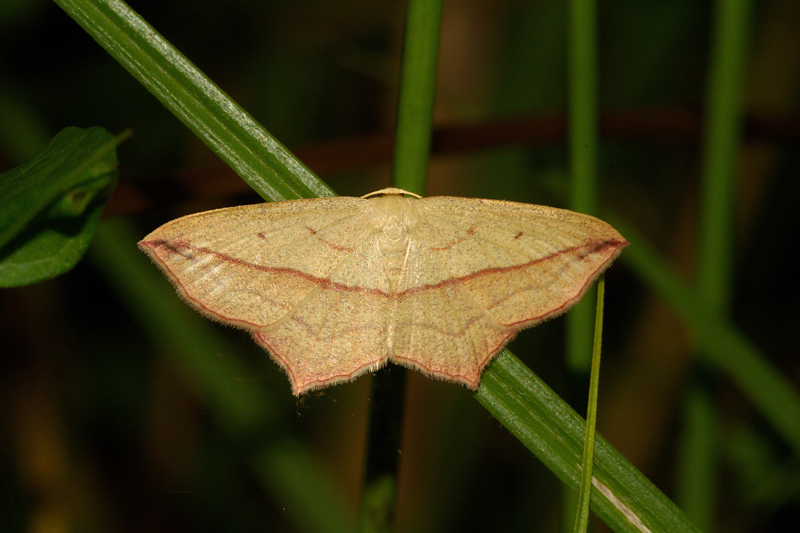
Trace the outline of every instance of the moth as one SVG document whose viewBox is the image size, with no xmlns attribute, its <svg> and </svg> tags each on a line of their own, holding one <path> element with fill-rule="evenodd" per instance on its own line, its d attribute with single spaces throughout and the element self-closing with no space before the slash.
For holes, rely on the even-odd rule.
<svg viewBox="0 0 800 533">
<path fill-rule="evenodd" d="M 294 395 L 350 380 L 392 362 L 421 371 L 433 377 L 477 389 L 482 371 L 519 331 L 565 312 L 579 301 L 598 276 L 611 264 L 628 243 L 612 226 L 594 217 L 556 208 L 497 200 L 449 197 L 421 197 L 390 187 L 361 197 L 338 197 L 297 200 L 225 208 L 186 216 L 162 225 L 139 242 L 140 247 L 170 279 L 187 303 L 212 319 L 247 330 L 287 373 Z"/>
</svg>

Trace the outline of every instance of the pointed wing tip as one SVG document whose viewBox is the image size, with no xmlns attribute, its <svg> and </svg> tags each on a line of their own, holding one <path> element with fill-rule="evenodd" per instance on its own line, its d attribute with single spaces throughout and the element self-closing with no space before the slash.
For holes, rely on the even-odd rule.
<svg viewBox="0 0 800 533">
<path fill-rule="evenodd" d="M 628 241 L 621 236 L 618 237 L 620 238 L 607 241 L 607 246 L 612 249 L 609 259 L 606 266 L 601 271 L 611 265 L 619 256 L 622 253 L 623 249 L 630 245 L 629 241 Z"/>
<path fill-rule="evenodd" d="M 141 240 L 137 242 L 137 247 L 143 252 L 148 255 L 152 255 L 154 246 L 152 241 Z"/>
<path fill-rule="evenodd" d="M 165 264 L 168 258 L 173 254 L 181 255 L 185 258 L 191 258 L 192 252 L 187 242 L 180 239 L 176 239 L 170 240 L 162 238 L 153 238 L 149 235 L 138 242 L 137 246 L 155 262 L 158 264 Z"/>
<path fill-rule="evenodd" d="M 619 239 L 615 239 L 608 241 L 608 245 L 614 249 L 614 259 L 618 256 L 624 248 L 630 245 L 629 241 L 621 237 Z"/>
<path fill-rule="evenodd" d="M 137 242 L 137 246 L 141 252 L 148 256 L 151 261 L 162 270 L 165 270 L 166 266 L 165 262 L 159 255 L 159 249 L 163 247 L 167 244 L 165 241 L 154 240 L 145 238 Z M 168 276 L 172 279 L 171 275 L 167 269 Z"/>
<path fill-rule="evenodd" d="M 157 248 L 161 247 L 168 246 L 168 241 L 161 239 L 155 239 L 148 236 L 137 242 L 137 247 L 146 253 L 150 254 L 154 253 Z"/>
</svg>

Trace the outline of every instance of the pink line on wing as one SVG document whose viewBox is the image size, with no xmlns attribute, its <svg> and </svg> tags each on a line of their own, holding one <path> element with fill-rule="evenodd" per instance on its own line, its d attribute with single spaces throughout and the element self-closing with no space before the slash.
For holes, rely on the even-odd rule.
<svg viewBox="0 0 800 533">
<path fill-rule="evenodd" d="M 628 244 L 627 242 L 614 239 L 605 241 L 599 240 L 589 241 L 586 245 L 572 247 L 544 257 L 524 263 L 507 267 L 493 267 L 477 271 L 467 275 L 448 279 L 437 283 L 423 285 L 411 288 L 399 293 L 394 294 L 374 289 L 367 289 L 342 284 L 305 273 L 299 270 L 286 267 L 269 267 L 255 264 L 203 247 L 196 247 L 177 241 L 171 242 L 161 239 L 150 241 L 145 241 L 141 243 L 152 249 L 157 248 L 164 248 L 173 253 L 178 253 L 185 249 L 212 255 L 225 261 L 258 271 L 267 272 L 279 272 L 293 274 L 313 282 L 347 292 L 366 292 L 387 297 L 400 297 L 410 294 L 455 284 L 489 274 L 507 272 L 527 268 L 534 264 L 547 261 L 558 256 L 580 250 L 585 250 L 584 254 L 575 254 L 583 257 L 607 248 L 619 248 Z"/>
<path fill-rule="evenodd" d="M 323 287 L 346 292 L 361 292 L 387 298 L 398 299 L 421 292 L 458 284 L 481 276 L 523 269 L 535 264 L 549 260 L 564 254 L 583 251 L 575 254 L 581 257 L 609 248 L 620 248 L 626 246 L 627 242 L 614 239 L 605 241 L 601 240 L 592 240 L 581 246 L 572 247 L 533 261 L 508 267 L 492 267 L 463 276 L 444 280 L 438 283 L 424 285 L 412 288 L 399 293 L 389 293 L 376 289 L 368 289 L 341 284 L 287 267 L 269 267 L 253 264 L 204 247 L 194 247 L 183 241 L 168 241 L 160 239 L 149 241 L 143 241 L 141 244 L 152 249 L 166 249 L 168 254 L 176 253 L 190 260 L 194 255 L 185 251 L 212 255 L 224 261 L 257 271 L 286 274 L 299 277 Z M 605 268 L 609 262 L 605 262 L 589 275 L 585 283 L 575 294 L 556 309 L 549 309 L 540 315 L 504 325 L 511 327 L 525 327 L 539 322 L 549 317 L 557 316 L 571 307 L 571 305 L 581 297 L 594 280 L 597 273 Z M 179 287 L 184 295 L 210 316 L 218 317 L 225 321 L 251 328 L 257 328 L 261 325 L 226 317 L 205 306 L 198 300 L 190 296 L 185 287 L 164 261 L 159 258 L 160 263 Z"/>
</svg>

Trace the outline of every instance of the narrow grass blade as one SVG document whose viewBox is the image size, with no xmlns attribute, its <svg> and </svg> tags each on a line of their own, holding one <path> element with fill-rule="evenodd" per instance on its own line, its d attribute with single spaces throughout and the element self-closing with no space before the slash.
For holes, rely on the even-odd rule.
<svg viewBox="0 0 800 533">
<path fill-rule="evenodd" d="M 406 21 L 398 109 L 397 130 L 392 179 L 394 186 L 419 194 L 424 194 L 430 152 L 437 73 L 437 63 L 442 15 L 442 0 L 410 0 L 406 7 Z M 396 504 L 397 480 L 405 388 L 406 369 L 395 367 L 380 370 L 373 379 L 373 389 L 370 412 L 367 458 L 358 530 L 365 533 L 389 531 L 394 529 L 394 512 Z"/>
<path fill-rule="evenodd" d="M 703 155 L 700 213 L 700 249 L 698 255 L 697 295 L 708 312 L 715 313 L 722 321 L 728 317 L 732 293 L 735 189 L 738 181 L 736 169 L 742 145 L 745 83 L 751 16 L 750 0 L 715 1 L 713 38 L 706 104 L 706 122 Z M 713 402 L 702 381 L 693 379 L 687 396 L 677 483 L 685 509 L 704 530 L 712 526 L 716 508 L 717 481 L 720 475 L 715 459 L 719 454 L 719 442 L 714 437 L 716 415 Z"/>
<path fill-rule="evenodd" d="M 698 291 L 708 308 L 724 315 L 727 311 L 731 293 L 734 190 L 736 182 L 736 167 L 744 129 L 743 116 L 743 103 L 745 71 L 748 56 L 747 51 L 750 23 L 750 0 L 727 0 L 716 2 L 715 40 L 713 48 L 708 93 L 706 101 L 707 113 L 706 137 L 703 156 Z"/>
<path fill-rule="evenodd" d="M 437 65 L 442 15 L 442 0 L 410 0 L 407 5 L 405 34 L 397 120 L 397 132 L 393 165 L 393 182 L 395 186 L 420 194 L 424 193 L 427 174 L 433 123 L 433 115 L 437 74 Z"/>
<path fill-rule="evenodd" d="M 568 75 L 569 87 L 569 135 L 570 209 L 585 214 L 595 214 L 597 201 L 597 161 L 598 143 L 596 5 L 593 0 L 571 0 L 569 14 Z M 595 290 L 591 289 L 566 317 L 566 363 L 569 370 L 578 380 L 589 373 L 592 344 L 592 326 L 595 297 Z"/>
<path fill-rule="evenodd" d="M 585 421 L 540 379 L 506 349 L 485 372 L 475 398 L 571 489 L 577 490 L 579 486 L 585 429 Z M 591 507 L 598 516 L 617 532 L 699 532 L 682 511 L 604 439 L 598 435 L 596 443 Z"/>
<path fill-rule="evenodd" d="M 589 516 L 590 501 L 592 486 L 596 424 L 601 352 L 604 302 L 605 279 L 603 275 L 598 279 L 597 294 L 597 301 L 595 321 L 593 351 L 590 384 L 588 405 L 587 410 L 585 439 L 583 451 L 581 478 L 577 512 L 574 531 L 580 533 L 587 531 Z"/>
<path fill-rule="evenodd" d="M 119 0 L 54 0 L 125 68 L 266 200 L 282 200 L 302 197 L 333 196 L 333 191 L 312 173 L 258 123 L 125 3 Z"/>
</svg>

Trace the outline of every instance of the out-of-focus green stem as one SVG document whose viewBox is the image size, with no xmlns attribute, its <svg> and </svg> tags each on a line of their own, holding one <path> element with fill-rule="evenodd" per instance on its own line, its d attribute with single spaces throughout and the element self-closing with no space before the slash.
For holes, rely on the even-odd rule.
<svg viewBox="0 0 800 533">
<path fill-rule="evenodd" d="M 568 65 L 569 99 L 570 196 L 570 208 L 575 211 L 588 214 L 595 214 L 597 183 L 596 166 L 598 139 L 597 128 L 596 6 L 594 0 L 570 0 Z M 575 375 L 587 374 L 590 363 L 592 342 L 592 327 L 595 291 L 591 290 L 585 295 L 584 299 L 571 310 L 567 317 L 567 366 Z"/>
<path fill-rule="evenodd" d="M 442 17 L 442 0 L 410 0 L 407 5 L 406 23 L 398 107 L 397 130 L 392 179 L 394 186 L 419 194 L 424 194 L 429 157 L 436 84 L 440 29 Z M 370 424 L 364 487 L 362 493 L 359 531 L 367 532 L 389 531 L 393 529 L 398 466 L 404 396 L 405 369 L 394 366 L 379 371 L 375 377 L 370 414 Z"/>
<path fill-rule="evenodd" d="M 743 97 L 750 19 L 750 0 L 718 0 L 717 4 L 713 47 L 706 105 L 707 115 L 703 157 L 698 292 L 708 308 L 724 315 L 727 311 L 731 291 L 734 189 L 736 181 L 735 167 L 740 150 L 743 127 Z"/>
<path fill-rule="evenodd" d="M 598 138 L 597 129 L 597 96 L 596 5 L 594 0 L 570 0 L 568 38 L 569 138 L 570 208 L 578 212 L 590 214 L 595 212 L 597 183 L 596 166 Z M 585 295 L 582 301 L 575 305 L 566 318 L 566 396 L 573 404 L 582 403 L 583 394 L 576 392 L 585 388 L 585 380 L 591 364 L 593 310 L 596 294 L 592 288 Z M 573 530 L 574 509 L 578 501 L 572 491 L 564 490 L 562 531 Z"/>
<path fill-rule="evenodd" d="M 393 185 L 420 194 L 424 193 L 431 142 L 437 73 L 439 42 L 442 16 L 442 0 L 410 0 L 407 6 L 406 25 L 399 96 L 395 148 L 393 167 Z"/>
<path fill-rule="evenodd" d="M 732 277 L 734 191 L 736 183 L 736 163 L 740 152 L 743 129 L 743 114 L 744 72 L 746 68 L 750 19 L 750 0 L 717 0 L 716 5 L 710 71 L 706 104 L 707 120 L 705 131 L 702 174 L 700 242 L 697 287 L 699 297 L 707 309 L 723 320 L 727 318 L 731 295 Z M 712 527 L 715 510 L 717 472 L 715 459 L 718 455 L 717 442 L 713 437 L 715 416 L 713 402 L 700 381 L 694 381 L 687 396 L 677 486 L 680 504 L 702 529 Z"/>
<path fill-rule="evenodd" d="M 313 174 L 276 139 L 151 26 L 126 4 L 120 0 L 55 0 L 57 4 L 90 34 L 97 42 L 254 189 L 266 200 L 280 200 L 304 197 L 333 196 L 333 191 Z"/>
</svg>

